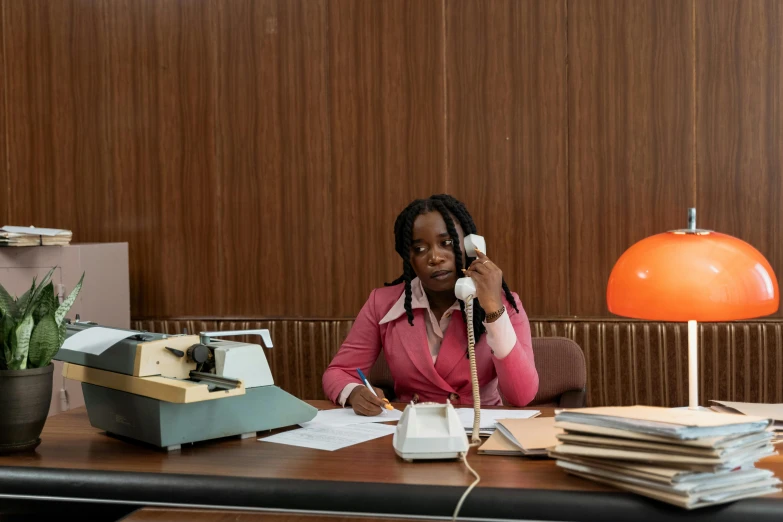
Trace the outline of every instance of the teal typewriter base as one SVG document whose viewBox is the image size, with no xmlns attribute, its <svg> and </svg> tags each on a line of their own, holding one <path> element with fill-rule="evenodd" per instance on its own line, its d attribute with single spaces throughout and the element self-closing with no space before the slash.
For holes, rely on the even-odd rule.
<svg viewBox="0 0 783 522">
<path fill-rule="evenodd" d="M 245 395 L 185 404 L 171 403 L 82 382 L 85 402 L 90 422 L 93 427 L 170 450 L 177 450 L 183 444 L 239 435 L 253 435 L 257 432 L 295 425 L 312 420 L 317 413 L 317 409 L 275 386 L 265 386 L 246 389 Z"/>
</svg>

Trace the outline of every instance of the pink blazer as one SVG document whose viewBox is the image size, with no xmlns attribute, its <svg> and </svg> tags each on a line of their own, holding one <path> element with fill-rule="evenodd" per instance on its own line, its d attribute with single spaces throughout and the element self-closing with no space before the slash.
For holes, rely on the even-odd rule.
<svg viewBox="0 0 783 522">
<path fill-rule="evenodd" d="M 436 362 L 433 364 L 427 341 L 424 309 L 414 309 L 414 325 L 410 326 L 405 315 L 383 325 L 378 324 L 404 292 L 404 284 L 374 289 L 360 312 L 348 336 L 323 376 L 323 387 L 328 398 L 336 403 L 344 387 L 350 383 L 361 383 L 356 372 L 358 367 L 367 375 L 382 349 L 394 379 L 397 399 L 407 403 L 416 398 L 420 402 L 445 402 L 448 397 L 455 404 L 473 405 L 469 361 L 467 357 L 467 334 L 462 314 L 454 313 L 446 331 Z M 502 405 L 499 388 L 508 404 L 519 407 L 527 405 L 538 391 L 538 376 L 533 357 L 529 322 L 517 295 L 513 294 L 520 312 L 516 313 L 504 298 L 506 309 L 517 336 L 516 345 L 504 359 L 498 359 L 492 354 L 484 333 L 476 346 L 476 358 L 482 405 Z"/>
</svg>

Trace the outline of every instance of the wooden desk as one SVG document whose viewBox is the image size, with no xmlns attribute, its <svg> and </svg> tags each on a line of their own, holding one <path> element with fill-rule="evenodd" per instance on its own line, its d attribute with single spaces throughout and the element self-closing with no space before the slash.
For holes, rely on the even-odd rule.
<svg viewBox="0 0 783 522">
<path fill-rule="evenodd" d="M 55 498 L 65 501 L 107 501 L 131 506 L 216 507 L 228 509 L 258 509 L 416 516 L 450 516 L 461 494 L 473 479 L 459 462 L 406 463 L 394 454 L 390 436 L 333 452 L 328 452 L 235 438 L 185 445 L 181 451 L 168 453 L 151 447 L 112 437 L 90 426 L 83 407 L 48 419 L 40 445 L 34 454 L 0 457 L 0 498 Z M 543 520 L 637 520 L 737 520 L 752 516 L 755 522 L 783 519 L 783 497 L 764 497 L 694 512 L 686 511 L 565 474 L 552 461 L 472 454 L 468 460 L 483 478 L 479 487 L 469 496 L 462 510 L 463 517 L 520 518 Z M 783 457 L 771 457 L 759 464 L 783 477 Z M 326 402 L 313 401 L 318 408 L 332 407 Z"/>
</svg>

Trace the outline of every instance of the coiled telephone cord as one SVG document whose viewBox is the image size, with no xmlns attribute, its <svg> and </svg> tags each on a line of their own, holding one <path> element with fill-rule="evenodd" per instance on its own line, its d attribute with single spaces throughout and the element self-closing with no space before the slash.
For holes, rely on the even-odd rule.
<svg viewBox="0 0 783 522">
<path fill-rule="evenodd" d="M 465 500 L 472 490 L 477 486 L 480 481 L 480 476 L 469 464 L 467 460 L 468 453 L 470 448 L 480 446 L 481 442 L 479 433 L 480 429 L 480 395 L 475 356 L 475 339 L 473 325 L 473 296 L 470 296 L 465 302 L 465 306 L 467 321 L 468 347 L 474 410 L 474 419 L 470 445 L 468 451 L 460 454 L 462 461 L 470 472 L 475 477 L 475 481 L 470 485 L 460 499 L 456 507 L 452 520 L 456 522 L 458 515 Z"/>
</svg>

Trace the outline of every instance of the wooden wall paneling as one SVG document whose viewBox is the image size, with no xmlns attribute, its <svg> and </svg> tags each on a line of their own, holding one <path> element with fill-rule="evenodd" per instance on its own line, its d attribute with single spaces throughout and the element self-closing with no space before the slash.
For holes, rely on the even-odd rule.
<svg viewBox="0 0 783 522">
<path fill-rule="evenodd" d="M 110 154 L 102 142 L 106 129 L 102 111 L 108 99 L 101 85 L 106 42 L 101 39 L 98 10 L 95 4 L 65 0 L 60 2 L 5 2 L 3 12 L 6 62 L 7 146 L 10 177 L 10 221 L 17 224 L 69 228 L 75 231 L 74 241 L 102 240 L 112 225 L 113 208 L 107 194 L 110 190 L 109 165 Z"/>
<path fill-rule="evenodd" d="M 781 169 L 783 165 L 783 46 L 783 4 L 777 1 L 744 0 L 715 3 L 698 0 L 696 4 L 697 66 L 697 180 L 698 226 L 740 237 L 762 252 L 771 264 L 779 281 L 783 271 L 783 184 Z M 783 317 L 783 311 L 779 310 L 775 317 Z"/>
<path fill-rule="evenodd" d="M 323 374 L 351 327 L 353 321 L 301 321 L 288 320 L 284 321 L 252 322 L 222 322 L 219 327 L 226 325 L 234 329 L 268 328 L 276 347 L 265 351 L 276 385 L 298 397 L 309 397 L 325 399 L 322 384 Z M 258 337 L 246 339 L 249 342 L 258 343 Z"/>
<path fill-rule="evenodd" d="M 73 228 L 76 241 L 129 241 L 131 254 L 132 310 L 134 317 L 195 316 L 354 316 L 371 289 L 399 274 L 400 262 L 393 250 L 392 220 L 411 198 L 445 190 L 466 201 L 489 240 L 491 252 L 532 315 L 605 315 L 605 284 L 614 262 L 625 249 L 644 236 L 683 226 L 686 207 L 697 203 L 700 225 L 741 237 L 763 251 L 779 275 L 783 271 L 780 95 L 783 9 L 776 1 L 681 2 L 677 0 L 514 2 L 381 2 L 302 0 L 155 2 L 54 0 L 0 3 L 3 81 L 0 90 L 0 187 L 12 194 L 0 209 L 3 221 Z M 322 284 L 327 276 L 346 285 Z"/>
<path fill-rule="evenodd" d="M 587 375 L 587 405 L 593 406 L 642 404 L 669 407 L 686 406 L 688 401 L 687 327 L 686 323 L 667 323 L 618 319 L 590 319 L 559 318 L 531 320 L 532 337 L 566 337 L 575 341 L 584 352 Z M 703 323 L 699 325 L 700 361 L 699 397 L 701 405 L 708 405 L 711 399 L 753 402 L 778 403 L 783 402 L 783 322 L 765 320 L 727 323 Z M 172 319 L 161 321 L 132 321 L 132 328 L 165 333 L 180 333 L 184 327 L 193 333 L 201 331 L 269 328 L 276 348 L 265 351 L 276 385 L 297 396 L 305 398 L 323 398 L 322 374 L 353 325 L 353 320 L 278 319 L 267 321 L 253 321 Z M 258 337 L 247 337 L 244 341 L 258 343 Z"/>
<path fill-rule="evenodd" d="M 570 314 L 580 316 L 608 316 L 605 298 L 606 286 L 610 272 L 619 256 L 634 243 L 650 235 L 686 226 L 687 207 L 694 204 L 694 100 L 692 34 L 692 3 L 679 0 L 641 0 L 610 2 L 599 0 L 568 1 L 568 72 L 570 268 Z"/>
<path fill-rule="evenodd" d="M 216 78 L 215 6 L 208 0 L 190 2 L 108 2 L 100 4 L 106 19 L 104 28 L 109 49 L 104 87 L 110 94 L 109 114 L 111 163 L 117 219 L 108 239 L 128 241 L 131 260 L 132 311 L 135 316 L 158 317 L 179 313 L 186 315 L 219 315 L 223 313 L 218 275 L 222 257 L 219 224 L 219 180 L 215 162 Z"/>
<path fill-rule="evenodd" d="M 7 157 L 6 153 L 8 145 L 6 131 L 6 118 L 7 102 L 6 93 L 7 75 L 5 55 L 5 0 L 0 0 L 0 73 L 3 77 L 0 77 L 0 220 L 4 224 L 0 225 L 10 224 L 9 204 L 10 192 L 10 181 L 8 172 Z"/>
<path fill-rule="evenodd" d="M 193 2 L 9 2 L 6 8 L 8 70 L 11 186 L 14 193 L 11 221 L 73 229 L 75 241 L 128 241 L 130 251 L 132 311 L 133 316 L 214 315 L 221 313 L 216 285 L 210 283 L 218 268 L 213 130 L 214 108 L 214 62 L 211 2 L 204 0 Z"/>
<path fill-rule="evenodd" d="M 218 152 L 221 176 L 221 229 L 224 276 L 221 285 L 226 301 L 225 314 L 242 317 L 295 316 L 329 316 L 333 314 L 332 295 L 334 284 L 327 281 L 332 275 L 333 242 L 331 225 L 333 212 L 329 129 L 327 105 L 327 5 L 325 1 L 294 0 L 230 1 L 219 2 L 219 91 Z"/>
<path fill-rule="evenodd" d="M 332 310 L 336 316 L 351 317 L 356 315 L 372 289 L 401 275 L 402 262 L 394 249 L 393 225 L 396 217 L 411 200 L 445 191 L 444 139 L 443 1 L 368 2 L 360 0 L 336 0 L 329 3 L 329 44 L 330 100 L 334 215 L 333 278 L 335 291 Z"/>
<path fill-rule="evenodd" d="M 501 268 L 510 287 L 518 292 L 528 313 L 538 315 L 568 315 L 568 212 L 566 76 L 566 22 L 565 1 L 475 1 L 449 0 L 447 8 L 448 189 L 468 206 L 480 231 L 487 237 L 489 255 Z"/>
<path fill-rule="evenodd" d="M 700 403 L 704 404 L 711 400 L 732 400 L 748 402 L 777 403 L 783 400 L 783 325 L 779 322 L 729 323 L 705 324 L 701 326 L 699 341 L 700 387 Z"/>
</svg>

